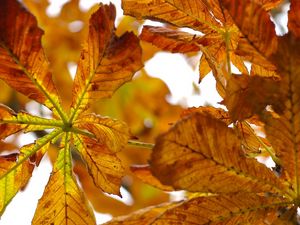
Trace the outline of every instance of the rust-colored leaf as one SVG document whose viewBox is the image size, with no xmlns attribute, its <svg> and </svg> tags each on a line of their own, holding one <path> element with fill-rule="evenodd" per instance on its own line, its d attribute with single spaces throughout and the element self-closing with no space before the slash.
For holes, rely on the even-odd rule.
<svg viewBox="0 0 300 225">
<path fill-rule="evenodd" d="M 92 100 L 110 97 L 120 86 L 131 79 L 135 72 L 142 67 L 141 58 L 141 49 L 137 37 L 132 33 L 127 32 L 120 37 L 116 36 L 114 22 L 116 14 L 114 5 L 110 4 L 105 6 L 101 5 L 99 9 L 92 15 L 89 24 L 89 31 L 88 38 L 81 53 L 80 59 L 78 63 L 78 67 L 73 86 L 73 92 L 71 119 L 75 118 L 88 107 L 88 105 Z"/>
<path fill-rule="evenodd" d="M 144 26 L 142 32 L 140 36 L 141 40 L 143 40 L 149 42 L 163 50 L 166 50 L 175 53 L 186 53 L 190 52 L 199 51 L 200 50 L 199 45 L 200 39 L 198 36 L 190 34 L 185 32 L 181 32 L 176 30 L 165 27 Z"/>
</svg>

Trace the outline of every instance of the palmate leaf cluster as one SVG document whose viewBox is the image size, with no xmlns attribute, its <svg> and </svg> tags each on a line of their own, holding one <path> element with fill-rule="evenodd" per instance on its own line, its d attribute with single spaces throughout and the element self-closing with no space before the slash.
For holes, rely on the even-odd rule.
<svg viewBox="0 0 300 225">
<path fill-rule="evenodd" d="M 277 0 L 122 0 L 123 13 L 139 19 L 149 19 L 166 23 L 162 27 L 144 26 L 138 38 L 130 31 L 118 36 L 114 25 L 115 9 L 113 5 L 99 5 L 89 20 L 89 30 L 81 51 L 68 109 L 61 102 L 61 98 L 51 75 L 48 62 L 41 44 L 42 30 L 38 28 L 36 19 L 19 2 L 1 1 L 0 14 L 0 78 L 14 89 L 31 99 L 49 108 L 53 114 L 53 119 L 42 118 L 22 111 L 16 112 L 4 105 L 0 105 L 0 138 L 3 139 L 18 132 L 31 132 L 49 129 L 53 131 L 37 139 L 34 143 L 21 147 L 17 153 L 0 155 L 0 209 L 2 214 L 9 203 L 19 190 L 26 186 L 34 169 L 52 144 L 58 146 L 59 150 L 49 181 L 39 202 L 32 224 L 95 224 L 95 220 L 85 196 L 77 182 L 74 171 L 81 177 L 73 161 L 75 154 L 80 156 L 96 188 L 108 193 L 119 194 L 121 179 L 126 172 L 117 154 L 128 142 L 132 136 L 127 125 L 121 121 L 91 113 L 92 101 L 109 97 L 143 67 L 142 48 L 144 52 L 144 60 L 153 53 L 145 43 L 149 43 L 163 50 L 175 53 L 202 53 L 199 62 L 199 78 L 200 82 L 211 70 L 216 80 L 216 87 L 228 111 L 211 107 L 190 108 L 183 111 L 180 118 L 167 132 L 159 135 L 152 150 L 148 165 L 132 166 L 131 171 L 142 181 L 164 191 L 183 190 L 187 192 L 185 200 L 178 202 L 169 202 L 143 209 L 126 216 L 114 218 L 109 224 L 297 224 L 297 210 L 300 203 L 299 103 L 300 33 L 299 29 L 300 3 L 296 0 L 291 0 L 288 15 L 288 33 L 282 36 L 275 35 L 275 26 L 271 19 L 272 10 L 285 2 Z M 166 112 L 151 105 L 151 101 L 159 101 L 161 105 L 166 104 L 155 97 L 149 101 L 143 100 L 146 107 L 154 108 L 163 123 Z M 257 161 L 256 157 L 271 157 L 277 167 L 272 169 Z M 181 31 L 185 26 L 203 34 L 197 35 Z M 125 106 L 132 106 L 131 113 L 137 114 L 134 101 Z M 257 135 L 254 127 L 265 133 L 265 137 Z M 232 64 L 242 73 L 232 74 Z M 250 72 L 245 65 L 246 61 L 251 63 Z M 149 85 L 145 79 L 145 89 Z"/>
</svg>

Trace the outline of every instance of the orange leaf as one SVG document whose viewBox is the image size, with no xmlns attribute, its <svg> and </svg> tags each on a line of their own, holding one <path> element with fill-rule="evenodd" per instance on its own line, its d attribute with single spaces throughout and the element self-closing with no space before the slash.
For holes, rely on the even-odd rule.
<svg viewBox="0 0 300 225">
<path fill-rule="evenodd" d="M 130 167 L 131 170 L 134 174 L 136 176 L 145 183 L 157 188 L 161 190 L 168 191 L 173 191 L 174 189 L 170 186 L 168 186 L 161 184 L 159 180 L 152 175 L 149 165 L 134 165 Z"/>
<path fill-rule="evenodd" d="M 8 107 L 4 105 L 0 104 L 0 139 L 3 139 L 10 135 L 15 133 L 23 129 L 22 125 L 20 124 L 15 124 L 13 123 L 9 124 L 4 122 L 4 121 L 8 121 L 13 119 L 16 117 L 16 113 L 11 109 Z"/>
<path fill-rule="evenodd" d="M 270 215 L 274 215 L 279 207 L 276 202 L 281 203 L 282 199 L 273 197 L 268 198 L 259 196 L 255 194 L 245 193 L 239 193 L 235 194 L 231 194 L 218 196 L 201 197 L 197 197 L 180 202 L 171 204 L 164 204 L 153 207 L 146 208 L 138 211 L 130 215 L 122 217 L 118 217 L 107 223 L 104 224 L 109 225 L 136 225 L 140 224 L 147 225 L 182 224 L 189 225 L 203 225 L 210 224 L 214 225 L 221 224 L 249 224 L 264 225 L 266 218 Z"/>
<path fill-rule="evenodd" d="M 239 192 L 263 192 L 267 191 L 276 192 L 281 192 L 287 189 L 275 175 L 267 168 L 262 164 L 258 163 L 255 159 L 245 157 L 240 145 L 240 141 L 237 137 L 232 129 L 228 128 L 226 124 L 208 115 L 202 114 L 194 114 L 179 122 L 166 133 L 159 137 L 153 150 L 150 163 L 153 174 L 164 184 L 171 185 L 177 189 L 185 189 L 189 191 L 196 192 L 226 193 Z"/>
<path fill-rule="evenodd" d="M 229 80 L 226 89 L 226 94 L 225 98 L 223 102 L 226 106 L 233 121 L 239 120 L 243 120 L 249 118 L 255 114 L 263 111 L 268 104 L 271 104 L 279 99 L 281 93 L 277 91 L 280 83 L 277 77 L 262 77 L 258 76 L 238 75 L 233 75 Z"/>
<path fill-rule="evenodd" d="M 235 23 L 239 28 L 244 37 L 243 41 L 239 43 L 238 49 L 248 55 L 252 56 L 249 60 L 253 59 L 261 65 L 264 66 L 264 61 L 266 64 L 269 68 L 271 64 L 266 61 L 277 49 L 278 42 L 277 37 L 275 31 L 275 25 L 271 22 L 269 14 L 265 11 L 261 5 L 255 3 L 255 1 L 247 0 L 221 0 L 221 2 L 228 11 Z M 256 56 L 258 56 L 259 60 L 255 59 Z"/>
<path fill-rule="evenodd" d="M 54 165 L 53 171 L 46 186 L 44 193 L 38 203 L 36 211 L 32 223 L 33 225 L 46 224 L 85 224 L 92 225 L 96 224 L 93 213 L 86 200 L 84 195 L 78 185 L 72 171 L 72 167 L 70 155 L 70 149 L 69 142 L 64 144 L 66 144 L 65 148 L 60 150 L 57 160 Z M 68 140 L 67 136 L 65 140 Z"/>
<path fill-rule="evenodd" d="M 98 115 L 94 114 L 87 114 L 82 116 L 77 120 L 75 121 L 74 126 L 79 128 L 84 129 L 92 133 L 95 137 L 100 145 L 104 145 L 110 151 L 115 153 L 119 151 L 126 145 L 128 140 L 130 136 L 129 128 L 124 122 L 114 119 L 107 117 L 102 117 Z"/>
<path fill-rule="evenodd" d="M 124 175 L 124 169 L 121 162 L 118 158 L 115 153 L 113 153 L 104 145 L 99 144 L 96 140 L 89 138 L 83 136 L 77 135 L 73 138 L 75 138 L 75 145 L 85 161 L 87 165 L 90 174 L 96 186 L 105 192 L 120 195 L 120 191 L 119 191 L 121 183 L 121 179 Z"/>
<path fill-rule="evenodd" d="M 16 90 L 22 93 L 28 97 L 41 103 L 53 110 L 59 103 L 59 99 L 56 88 L 53 82 L 51 74 L 48 68 L 48 63 L 41 45 L 41 39 L 44 32 L 39 28 L 38 28 L 36 19 L 24 8 L 16 1 L 2 1 L 0 11 L 0 77 L 12 87 Z"/>
<path fill-rule="evenodd" d="M 101 5 L 99 9 L 91 17 L 90 22 L 88 39 L 82 50 L 73 86 L 73 94 L 71 115 L 71 120 L 77 117 L 80 113 L 86 109 L 92 100 L 110 97 L 120 86 L 126 82 L 130 81 L 135 72 L 142 67 L 141 58 L 141 50 L 138 38 L 132 33 L 126 33 L 119 37 L 115 36 L 115 31 L 114 22 L 116 14 L 114 5 L 110 4 L 111 5 Z"/>
<path fill-rule="evenodd" d="M 160 27 L 144 26 L 142 32 L 140 36 L 141 40 L 149 42 L 158 47 L 161 49 L 169 51 L 175 53 L 186 53 L 190 52 L 199 51 L 200 49 L 197 42 L 199 41 L 200 37 L 185 32 L 181 32 L 176 30 L 165 27 Z"/>
<path fill-rule="evenodd" d="M 297 38 L 299 38 L 300 36 L 300 16 L 299 12 L 300 8 L 300 2 L 297 0 L 291 0 L 291 4 L 290 9 L 288 15 L 288 28 L 291 33 Z"/>
</svg>

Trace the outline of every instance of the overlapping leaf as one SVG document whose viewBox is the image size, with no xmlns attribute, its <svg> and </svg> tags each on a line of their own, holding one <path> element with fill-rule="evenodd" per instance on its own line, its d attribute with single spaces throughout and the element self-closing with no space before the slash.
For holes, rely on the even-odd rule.
<svg viewBox="0 0 300 225">
<path fill-rule="evenodd" d="M 117 37 L 114 32 L 115 32 L 114 22 L 115 18 L 115 9 L 113 5 L 101 7 L 97 12 L 93 14 L 90 20 L 89 34 L 87 42 L 82 50 L 73 86 L 73 90 L 72 111 L 71 120 L 77 117 L 81 112 L 85 110 L 92 99 L 99 99 L 109 97 L 124 83 L 130 80 L 136 71 L 142 67 L 141 58 L 141 49 L 137 37 L 132 33 L 124 33 L 121 37 Z"/>
</svg>

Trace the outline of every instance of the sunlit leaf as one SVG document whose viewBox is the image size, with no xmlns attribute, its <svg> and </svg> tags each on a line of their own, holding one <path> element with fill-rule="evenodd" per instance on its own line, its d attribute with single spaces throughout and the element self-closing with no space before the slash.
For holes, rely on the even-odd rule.
<svg viewBox="0 0 300 225">
<path fill-rule="evenodd" d="M 281 200 L 277 198 L 267 198 L 252 194 L 242 194 L 234 194 L 206 197 L 198 197 L 175 204 L 163 205 L 142 210 L 126 217 L 117 218 L 105 224 L 113 225 L 114 224 L 130 225 L 141 224 L 149 225 L 148 224 L 158 225 L 163 224 L 185 224 L 189 225 L 196 224 L 200 225 L 209 224 L 239 224 L 237 223 L 245 224 L 254 224 L 263 225 L 266 221 L 265 221 L 268 214 L 275 214 L 278 208 L 278 204 Z"/>
<path fill-rule="evenodd" d="M 89 172 L 93 179 L 96 186 L 102 190 L 109 193 L 116 194 L 120 195 L 120 191 L 119 191 L 121 183 L 121 179 L 124 175 L 124 169 L 120 161 L 114 152 L 112 152 L 103 144 L 99 143 L 95 140 L 90 138 L 82 137 L 76 134 L 75 139 L 75 144 L 78 150 L 81 154 L 87 165 Z"/>
<path fill-rule="evenodd" d="M 276 52 L 278 43 L 277 37 L 275 31 L 275 25 L 271 22 L 269 14 L 263 9 L 262 5 L 255 3 L 255 1 L 247 0 L 238 1 L 236 0 L 222 0 L 221 2 L 228 11 L 235 23 L 238 27 L 243 35 L 244 41 L 241 41 L 240 40 L 238 50 L 244 53 L 248 60 L 253 61 L 258 64 L 267 67 L 271 67 L 273 66 L 266 60 L 272 53 Z"/>
<path fill-rule="evenodd" d="M 287 190 L 283 183 L 267 168 L 262 164 L 258 163 L 255 159 L 247 158 L 241 149 L 240 142 L 234 132 L 223 123 L 208 115 L 198 114 L 194 114 L 178 123 L 167 133 L 159 137 L 153 150 L 151 161 L 151 168 L 155 176 L 164 184 L 171 185 L 177 189 L 184 189 L 195 192 L 227 193 L 234 192 L 262 192 L 266 191 L 281 192 Z"/>
<path fill-rule="evenodd" d="M 22 130 L 22 126 L 20 124 L 16 124 L 12 123 L 13 124 L 7 124 L 3 122 L 6 120 L 8 120 L 15 119 L 16 115 L 16 113 L 11 109 L 4 105 L 0 104 L 0 139 L 4 139 L 4 138 L 21 130 Z"/>
<path fill-rule="evenodd" d="M 52 80 L 51 74 L 48 68 L 48 62 L 44 54 L 41 44 L 41 38 L 44 32 L 39 28 L 38 28 L 36 19 L 24 8 L 16 1 L 4 1 L 1 3 L 0 16 L 0 50 L 1 54 L 0 61 L 0 77 L 12 87 L 30 98 L 39 102 L 45 105 L 54 111 L 58 110 L 61 115 L 61 110 L 59 104 L 60 101 L 57 92 L 56 88 Z"/>
<path fill-rule="evenodd" d="M 67 133 L 64 141 L 65 147 L 61 149 L 48 183 L 42 197 L 39 201 L 32 223 L 33 225 L 42 224 L 84 224 L 91 225 L 96 224 L 95 219 L 85 199 L 84 195 L 77 185 L 76 180 L 72 172 L 72 167 L 70 147 L 68 134 Z"/>
<path fill-rule="evenodd" d="M 22 166 L 16 167 L 18 168 L 13 169 L 17 162 L 23 159 L 23 154 L 22 152 L 19 154 L 14 154 L 6 156 L 0 156 L 0 211 L 0 215 L 2 215 L 6 207 L 21 188 L 23 188 L 27 183 L 31 176 L 34 167 L 28 160 L 22 163 Z M 12 170 L 11 171 L 8 175 L 3 177 L 2 175 L 8 171 L 8 170 Z"/>
<path fill-rule="evenodd" d="M 135 72 L 142 67 L 141 58 L 141 49 L 137 37 L 132 33 L 126 33 L 119 37 L 114 34 L 115 30 L 114 24 L 115 16 L 115 7 L 112 5 L 101 6 L 92 16 L 90 20 L 89 33 L 87 42 L 82 50 L 73 86 L 72 114 L 71 119 L 78 116 L 80 112 L 84 111 L 92 99 L 98 99 L 110 97 L 120 86 L 131 79 Z"/>
<path fill-rule="evenodd" d="M 164 27 L 163 27 L 144 26 L 142 32 L 140 36 L 141 40 L 143 40 L 149 42 L 163 50 L 165 50 L 176 53 L 185 53 L 190 52 L 199 51 L 200 49 L 198 45 L 200 44 L 200 39 L 198 36 L 190 34 L 185 32 L 181 32 L 176 30 Z"/>
<path fill-rule="evenodd" d="M 130 136 L 129 129 L 124 122 L 107 117 L 102 117 L 98 115 L 94 114 L 87 114 L 82 116 L 77 120 L 75 121 L 74 126 L 79 128 L 84 129 L 92 133 L 95 137 L 100 145 L 105 145 L 109 151 L 113 152 L 117 152 L 121 150 L 121 148 L 125 146 Z"/>
</svg>

